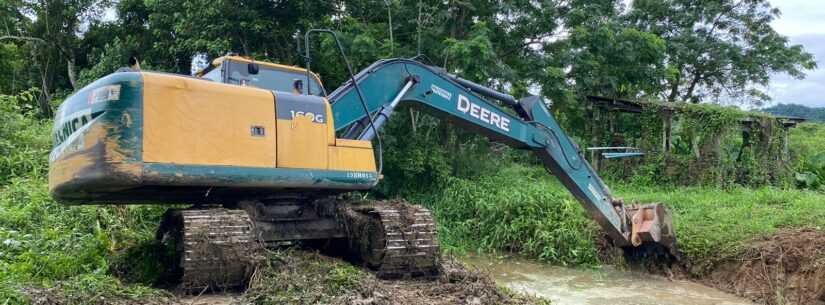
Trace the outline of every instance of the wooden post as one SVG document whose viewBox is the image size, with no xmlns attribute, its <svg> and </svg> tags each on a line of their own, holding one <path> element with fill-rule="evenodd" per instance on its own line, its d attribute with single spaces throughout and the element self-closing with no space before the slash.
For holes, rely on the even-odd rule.
<svg viewBox="0 0 825 305">
<path fill-rule="evenodd" d="M 783 131 L 782 134 L 782 140 L 783 142 L 781 159 L 783 162 L 787 162 L 790 160 L 789 151 L 789 126 L 782 124 Z"/>
<path fill-rule="evenodd" d="M 670 149 L 672 145 L 672 113 L 668 110 L 664 110 L 662 113 L 663 128 L 662 131 L 662 152 L 665 157 L 669 156 Z"/>
<path fill-rule="evenodd" d="M 603 131 L 601 116 L 601 107 L 596 106 L 592 108 L 592 132 L 591 147 L 601 146 L 600 139 L 600 135 Z M 599 154 L 594 151 L 591 151 L 591 164 L 594 170 L 598 172 L 600 163 L 599 160 Z"/>
</svg>

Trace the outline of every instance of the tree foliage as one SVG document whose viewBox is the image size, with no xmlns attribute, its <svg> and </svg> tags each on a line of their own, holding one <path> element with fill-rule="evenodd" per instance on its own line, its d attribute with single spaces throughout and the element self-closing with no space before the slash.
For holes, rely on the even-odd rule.
<svg viewBox="0 0 825 305">
<path fill-rule="evenodd" d="M 801 118 L 813 121 L 821 122 L 825 123 L 825 108 L 820 108 L 808 107 L 803 105 L 793 104 L 779 104 L 762 109 L 762 111 L 775 115 L 795 117 Z"/>
<path fill-rule="evenodd" d="M 668 74 L 662 84 L 665 90 L 661 93 L 669 101 L 690 101 L 695 103 L 705 100 L 713 100 L 721 97 L 758 104 L 770 98 L 759 88 L 767 85 L 773 73 L 784 73 L 800 78 L 804 76 L 803 71 L 817 67 L 813 57 L 799 45 L 790 45 L 788 38 L 776 32 L 769 23 L 779 17 L 780 11 L 772 6 L 768 0 L 717 0 L 703 1 L 679 0 L 636 0 L 626 18 L 638 29 L 652 33 L 663 38 L 667 44 L 666 59 Z"/>
<path fill-rule="evenodd" d="M 189 74 L 192 55 L 205 54 L 213 58 L 230 52 L 290 64 L 301 64 L 296 37 L 310 28 L 331 28 L 340 33 L 353 63 L 359 68 L 379 58 L 422 55 L 434 65 L 442 66 L 478 82 L 519 93 L 539 93 L 575 107 L 577 97 L 588 94 L 624 97 L 658 96 L 671 101 L 709 101 L 723 96 L 745 102 L 761 102 L 768 97 L 759 88 L 767 83 L 771 74 L 784 73 L 803 78 L 805 70 L 816 67 L 812 55 L 772 29 L 769 23 L 780 15 L 766 0 L 660 1 L 636 0 L 627 8 L 622 0 L 581 1 L 529 1 L 525 0 L 491 1 L 438 1 L 432 0 L 394 1 L 279 1 L 249 0 L 238 1 L 98 0 L 11 0 L 0 3 L 0 19 L 4 38 L 0 43 L 2 93 L 13 94 L 32 86 L 40 87 L 42 113 L 49 115 L 48 101 L 55 94 L 65 94 L 113 69 L 113 65 L 135 55 L 158 70 Z M 342 64 L 331 40 L 322 38 L 312 45 L 318 70 L 333 87 L 345 79 Z"/>
<path fill-rule="evenodd" d="M 722 95 L 749 101 L 763 101 L 765 94 L 757 89 L 774 73 L 783 72 L 798 77 L 815 66 L 812 56 L 774 31 L 769 24 L 780 13 L 765 0 L 654 1 L 638 0 L 628 5 L 619 0 L 517 0 L 491 1 L 469 0 L 351 1 L 295 0 L 273 1 L 259 0 L 179 1 L 161 0 L 10 0 L 0 3 L 0 29 L 7 38 L 0 41 L 0 93 L 14 95 L 34 86 L 39 117 L 50 117 L 55 100 L 125 65 L 129 57 L 137 56 L 145 69 L 189 74 L 194 54 L 213 58 L 232 52 L 258 59 L 302 66 L 306 60 L 297 50 L 311 48 L 313 70 L 319 73 L 329 90 L 349 78 L 336 45 L 329 36 L 313 37 L 309 46 L 303 46 L 303 33 L 312 28 L 329 28 L 339 33 L 347 56 L 356 69 L 386 57 L 414 57 L 474 81 L 519 96 L 538 93 L 552 100 L 554 113 L 574 137 L 581 137 L 588 122 L 587 110 L 581 102 L 586 94 L 634 98 L 660 97 L 673 101 L 710 101 Z M 403 109 L 387 132 L 386 139 L 400 155 L 387 154 L 387 177 L 428 176 L 427 183 L 437 183 L 452 175 L 477 175 L 482 169 L 465 170 L 476 160 L 487 160 L 489 155 L 503 155 L 530 161 L 530 157 L 511 152 L 474 135 L 411 109 Z"/>
</svg>

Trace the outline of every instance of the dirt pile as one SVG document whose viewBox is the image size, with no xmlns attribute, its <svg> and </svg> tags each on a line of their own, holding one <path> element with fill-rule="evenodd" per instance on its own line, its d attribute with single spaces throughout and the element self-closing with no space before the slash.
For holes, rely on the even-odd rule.
<svg viewBox="0 0 825 305">
<path fill-rule="evenodd" d="M 451 304 L 462 305 L 501 304 L 508 305 L 549 304 L 549 301 L 517 294 L 504 288 L 498 287 L 488 275 L 477 270 L 471 269 L 452 259 L 444 259 L 438 277 L 423 279 L 381 280 L 372 272 L 340 259 L 305 250 L 289 249 L 268 252 L 267 258 L 254 274 L 245 292 L 210 293 L 202 295 L 173 295 L 162 290 L 158 293 L 146 296 L 138 296 L 115 293 L 101 293 L 90 299 L 87 294 L 77 294 L 58 285 L 54 288 L 29 288 L 24 291 L 35 305 L 57 305 L 80 304 L 111 305 L 168 304 L 172 305 L 213 304 L 239 305 L 254 304 L 311 304 L 398 305 L 427 304 L 442 305 Z"/>
<path fill-rule="evenodd" d="M 753 240 L 741 255 L 724 263 L 702 279 L 704 283 L 751 299 L 757 302 L 772 305 L 825 305 L 825 231 L 809 229 L 786 231 Z"/>
<path fill-rule="evenodd" d="M 164 305 L 185 304 L 180 302 L 179 298 L 170 294 L 166 295 L 153 295 L 145 297 L 138 297 L 117 293 L 99 293 L 92 297 L 85 293 L 77 293 L 58 285 L 57 287 L 49 288 L 37 288 L 33 287 L 24 289 L 23 293 L 28 296 L 32 305 Z"/>
<path fill-rule="evenodd" d="M 440 276 L 431 279 L 383 280 L 376 278 L 374 274 L 338 259 L 325 256 L 316 253 L 292 250 L 288 252 L 275 252 L 266 266 L 262 267 L 253 279 L 243 299 L 253 304 L 348 304 L 371 305 L 396 304 L 400 305 L 415 304 L 550 304 L 546 301 L 519 295 L 497 286 L 489 276 L 478 271 L 468 269 L 462 264 L 450 259 L 444 259 Z"/>
</svg>

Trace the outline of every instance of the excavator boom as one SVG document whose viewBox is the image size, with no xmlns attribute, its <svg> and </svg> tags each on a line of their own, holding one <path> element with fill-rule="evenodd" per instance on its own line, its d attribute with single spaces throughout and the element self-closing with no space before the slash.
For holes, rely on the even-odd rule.
<svg viewBox="0 0 825 305">
<path fill-rule="evenodd" d="M 663 205 L 657 204 L 625 206 L 622 200 L 612 196 L 608 188 L 582 156 L 577 146 L 563 130 L 548 109 L 545 100 L 537 96 L 531 96 L 518 100 L 508 95 L 447 73 L 441 69 L 408 59 L 392 59 L 378 61 L 360 72 L 328 96 L 333 110 L 336 131 L 343 133 L 344 138 L 368 140 L 375 136 L 376 131 L 391 117 L 396 106 L 405 103 L 428 110 L 437 116 L 474 131 L 493 140 L 505 143 L 515 148 L 531 150 L 541 159 L 546 169 L 558 178 L 610 237 L 617 247 L 633 248 L 646 244 L 654 244 L 662 246 L 675 256 L 675 237 L 668 212 Z M 496 100 L 511 108 L 513 113 L 505 111 L 489 100 Z"/>
</svg>

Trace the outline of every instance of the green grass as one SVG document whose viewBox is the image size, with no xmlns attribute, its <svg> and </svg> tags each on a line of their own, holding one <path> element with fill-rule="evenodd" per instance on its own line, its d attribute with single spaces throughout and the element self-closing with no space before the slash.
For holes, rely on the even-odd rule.
<svg viewBox="0 0 825 305">
<path fill-rule="evenodd" d="M 779 230 L 806 227 L 825 229 L 825 193 L 811 191 L 765 187 L 754 189 L 743 188 L 723 189 L 704 187 L 686 187 L 667 189 L 661 189 L 653 187 L 638 187 L 626 185 L 616 185 L 612 188 L 616 194 L 628 200 L 637 200 L 641 202 L 664 202 L 674 214 L 674 224 L 680 248 L 694 266 L 692 272 L 698 275 L 705 273 L 716 263 L 736 255 L 741 250 L 744 243 L 758 236 L 773 233 Z"/>
<path fill-rule="evenodd" d="M 441 191 L 409 198 L 409 200 L 427 205 L 433 210 L 439 222 L 440 238 L 448 249 L 455 252 L 474 251 L 484 252 L 509 251 L 551 263 L 567 265 L 595 265 L 600 264 L 594 243 L 599 230 L 567 190 L 541 168 L 510 165 L 494 175 L 475 180 L 454 179 Z M 672 210 L 679 246 L 693 266 L 693 274 L 701 275 L 722 260 L 735 256 L 746 242 L 760 235 L 772 233 L 784 228 L 811 227 L 825 229 L 825 193 L 812 191 L 766 187 L 753 189 L 738 187 L 727 189 L 708 187 L 680 187 L 664 188 L 624 184 L 620 182 L 608 182 L 615 196 L 622 197 L 628 202 L 663 202 Z"/>
<path fill-rule="evenodd" d="M 812 156 L 825 151 L 825 128 L 825 124 L 819 123 L 801 123 L 796 128 L 790 129 L 789 140 L 789 145 L 792 152 L 797 159 L 803 159 L 807 156 Z"/>
<path fill-rule="evenodd" d="M 594 243 L 597 238 L 598 230 L 585 214 L 584 209 L 550 176 L 541 168 L 513 165 L 502 169 L 496 174 L 473 180 L 451 178 L 442 191 L 422 193 L 406 198 L 411 202 L 423 204 L 433 210 L 438 222 L 440 240 L 447 250 L 460 253 L 465 251 L 488 252 L 502 251 L 513 252 L 552 263 L 566 265 L 595 265 L 599 263 L 597 250 Z"/>
<path fill-rule="evenodd" d="M 162 295 L 162 291 L 141 285 L 140 280 L 150 282 L 149 276 L 140 277 L 132 284 L 111 275 L 114 262 L 127 260 L 138 266 L 149 266 L 151 257 L 136 255 L 127 250 L 152 238 L 164 207 L 129 206 L 111 207 L 83 206 L 69 207 L 56 203 L 49 195 L 46 174 L 48 170 L 47 157 L 50 147 L 51 121 L 37 119 L 20 107 L 15 98 L 0 95 L 0 288 L 0 304 L 25 304 L 30 300 L 21 292 L 27 288 L 58 288 L 65 293 L 65 302 L 71 304 L 90 304 L 90 299 L 102 297 L 106 298 L 139 300 L 149 296 Z M 142 270 L 131 274 L 148 273 Z"/>
<path fill-rule="evenodd" d="M 147 265 L 151 257 L 134 255 L 124 258 L 135 245 L 153 237 L 155 227 L 163 210 L 157 207 L 96 207 L 90 206 L 68 207 L 56 203 L 48 196 L 47 183 L 44 179 L 13 178 L 8 185 L 0 187 L 0 272 L 0 283 L 9 283 L 17 289 L 0 289 L 0 305 L 8 299 L 11 305 L 26 299 L 19 293 L 23 287 L 57 287 L 77 298 L 78 304 L 82 304 L 85 297 L 100 296 L 134 299 L 163 293 L 143 286 L 126 283 L 111 275 L 110 266 L 118 260 L 129 260 L 136 265 Z"/>
</svg>

